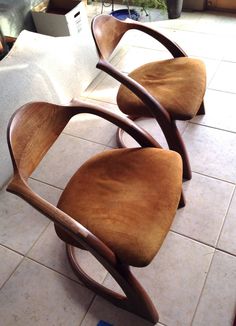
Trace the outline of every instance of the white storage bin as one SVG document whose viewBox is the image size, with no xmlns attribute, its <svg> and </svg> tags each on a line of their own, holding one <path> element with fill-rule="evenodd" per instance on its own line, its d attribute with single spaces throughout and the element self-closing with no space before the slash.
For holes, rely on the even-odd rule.
<svg viewBox="0 0 236 326">
<path fill-rule="evenodd" d="M 32 9 L 32 14 L 35 25 L 37 32 L 43 34 L 53 36 L 64 36 L 75 35 L 79 33 L 88 23 L 87 15 L 85 6 L 83 2 L 78 3 L 76 6 L 70 9 L 66 8 L 64 10 L 60 7 L 59 9 L 55 7 L 48 12 L 47 9 L 47 2 L 43 2 L 38 5 Z"/>
</svg>

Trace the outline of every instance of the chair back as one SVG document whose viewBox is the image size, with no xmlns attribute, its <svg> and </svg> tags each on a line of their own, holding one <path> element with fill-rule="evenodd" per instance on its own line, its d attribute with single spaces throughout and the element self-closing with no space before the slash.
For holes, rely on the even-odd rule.
<svg viewBox="0 0 236 326">
<path fill-rule="evenodd" d="M 68 108 L 47 103 L 39 102 L 37 103 L 31 103 L 26 105 L 15 113 L 9 123 L 8 130 L 8 143 L 12 159 L 14 170 L 20 174 L 25 180 L 29 177 L 35 169 L 46 153 L 58 137 L 74 113 Z"/>
<path fill-rule="evenodd" d="M 117 19 L 110 15 L 104 15 L 99 15 L 94 17 L 92 21 L 92 32 L 93 36 L 97 49 L 99 57 L 106 60 L 108 59 L 114 50 L 125 33 L 130 29 L 132 24 L 121 21 Z"/>
</svg>

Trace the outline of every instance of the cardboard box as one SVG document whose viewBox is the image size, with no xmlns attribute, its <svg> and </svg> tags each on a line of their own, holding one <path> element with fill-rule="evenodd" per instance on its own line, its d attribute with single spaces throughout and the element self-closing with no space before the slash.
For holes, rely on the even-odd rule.
<svg viewBox="0 0 236 326">
<path fill-rule="evenodd" d="M 80 32 L 84 25 L 88 23 L 87 15 L 85 7 L 84 2 L 80 2 L 73 0 L 55 0 L 50 2 L 46 1 L 42 2 L 38 5 L 32 9 L 32 15 L 35 25 L 37 32 L 43 34 L 53 36 L 63 36 L 76 35 Z"/>
<path fill-rule="evenodd" d="M 77 6 L 80 1 L 78 0 L 49 0 L 47 8 L 47 12 L 52 12 L 54 10 L 62 10 L 67 11 L 67 12 L 71 10 L 75 7 Z"/>
</svg>

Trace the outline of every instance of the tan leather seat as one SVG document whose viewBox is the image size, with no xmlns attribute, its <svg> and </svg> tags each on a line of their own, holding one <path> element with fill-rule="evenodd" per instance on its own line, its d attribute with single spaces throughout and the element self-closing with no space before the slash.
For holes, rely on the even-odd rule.
<svg viewBox="0 0 236 326">
<path fill-rule="evenodd" d="M 153 62 L 141 66 L 130 73 L 129 76 L 141 84 L 150 94 L 154 96 L 171 115 L 174 119 L 187 120 L 193 118 L 197 113 L 202 102 L 206 87 L 206 76 L 205 65 L 201 60 L 188 58 L 187 57 L 178 58 Z M 150 112 L 141 100 L 122 84 L 117 95 L 117 103 L 121 111 L 129 115 L 150 116 Z"/>
<path fill-rule="evenodd" d="M 144 266 L 149 264 L 159 249 L 169 229 L 175 214 L 180 198 L 181 188 L 182 162 L 180 156 L 175 152 L 152 148 L 137 149 L 118 149 L 107 151 L 95 156 L 84 164 L 71 179 L 59 200 L 58 207 L 78 221 L 105 243 L 115 252 L 121 261 L 134 266 Z"/>
</svg>

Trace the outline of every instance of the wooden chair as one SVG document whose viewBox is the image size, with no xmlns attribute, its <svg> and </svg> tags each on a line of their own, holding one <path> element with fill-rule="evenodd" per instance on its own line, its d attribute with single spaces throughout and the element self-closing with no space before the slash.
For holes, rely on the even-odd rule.
<svg viewBox="0 0 236 326">
<path fill-rule="evenodd" d="M 17 38 L 12 37 L 8 37 L 4 36 L 0 28 L 0 60 L 3 59 L 12 47 L 16 39 Z"/>
<path fill-rule="evenodd" d="M 134 119 L 141 117 L 154 117 L 160 126 L 167 141 L 169 148 L 180 153 L 183 160 L 183 177 L 188 180 L 192 178 L 188 156 L 181 136 L 176 126 L 175 120 L 188 120 L 192 118 L 196 115 L 205 113 L 203 99 L 206 87 L 206 74 L 205 67 L 202 61 L 189 58 L 179 46 L 157 31 L 135 21 L 121 21 L 109 15 L 101 15 L 94 17 L 92 23 L 92 31 L 99 57 L 99 61 L 97 67 L 110 75 L 121 83 L 117 96 L 117 103 L 120 110 Z M 117 69 L 108 61 L 114 50 L 126 32 L 133 29 L 143 32 L 150 36 L 165 46 L 172 55 L 173 59 L 152 62 L 141 66 L 131 72 L 128 76 Z M 122 137 L 122 132 L 120 129 L 118 133 L 119 145 L 125 147 Z"/>
<path fill-rule="evenodd" d="M 154 323 L 159 319 L 155 308 L 147 294 L 131 272 L 129 265 L 142 267 L 149 264 L 158 251 L 170 227 L 178 205 L 183 206 L 184 202 L 181 196 L 182 176 L 182 161 L 180 155 L 176 152 L 157 148 L 158 144 L 131 120 L 117 115 L 100 107 L 75 101 L 69 106 L 61 106 L 41 102 L 29 103 L 20 108 L 12 117 L 8 127 L 8 143 L 14 169 L 14 175 L 8 186 L 7 190 L 17 195 L 54 222 L 57 234 L 66 244 L 68 258 L 75 273 L 88 287 L 114 304 L 138 315 Z M 88 113 L 99 116 L 111 122 L 131 135 L 142 146 L 139 148 L 127 149 L 111 149 L 96 155 L 84 163 L 72 177 L 62 193 L 57 206 L 52 205 L 33 191 L 28 184 L 28 179 L 73 116 L 82 113 Z M 97 283 L 83 272 L 75 255 L 75 246 L 90 251 L 109 272 L 123 289 L 125 296 L 116 293 Z"/>
</svg>

